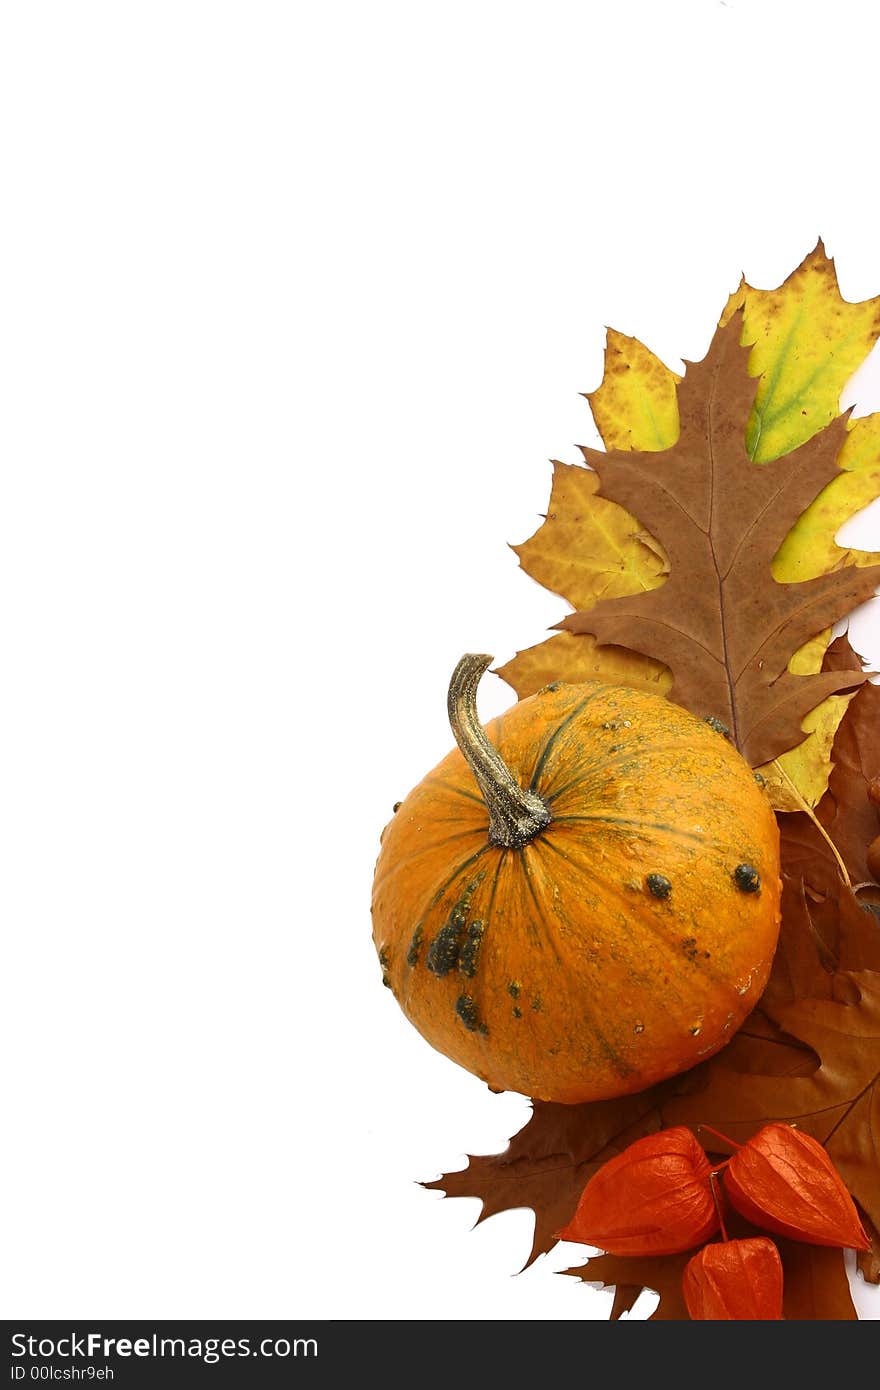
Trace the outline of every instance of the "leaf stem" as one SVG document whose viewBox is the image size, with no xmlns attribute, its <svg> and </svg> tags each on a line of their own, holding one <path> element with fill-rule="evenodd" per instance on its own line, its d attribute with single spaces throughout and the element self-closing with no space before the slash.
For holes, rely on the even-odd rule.
<svg viewBox="0 0 880 1390">
<path fill-rule="evenodd" d="M 781 778 L 787 785 L 790 792 L 799 809 L 808 816 L 827 843 L 838 865 L 843 880 L 847 887 L 852 891 L 852 884 L 847 870 L 841 856 L 826 830 L 816 816 L 813 809 L 803 797 L 794 782 L 778 759 L 774 759 L 773 764 Z"/>
</svg>

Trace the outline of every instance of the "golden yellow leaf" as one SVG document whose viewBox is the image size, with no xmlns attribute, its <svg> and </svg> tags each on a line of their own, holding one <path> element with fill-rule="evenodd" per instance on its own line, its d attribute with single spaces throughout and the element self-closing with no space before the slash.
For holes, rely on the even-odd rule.
<svg viewBox="0 0 880 1390">
<path fill-rule="evenodd" d="M 661 543 L 643 531 L 626 509 L 596 495 L 599 477 L 590 469 L 556 462 L 546 521 L 529 540 L 513 548 L 525 570 L 536 580 L 585 609 L 601 599 L 640 592 L 657 586 L 668 572 L 668 561 Z M 651 689 L 665 694 L 672 682 L 666 667 L 637 653 L 611 646 L 600 647 L 592 637 L 584 641 L 562 633 L 522 652 L 497 671 L 523 699 L 554 680 L 573 682 L 596 680 Z"/>
<path fill-rule="evenodd" d="M 767 792 L 776 811 L 800 811 L 804 806 L 815 807 L 827 789 L 831 766 L 831 749 L 838 726 L 854 691 L 846 694 L 829 697 L 804 718 L 802 725 L 808 736 L 803 742 L 759 769 L 765 780 Z M 791 787 L 796 788 L 797 798 L 792 798 Z"/>
<path fill-rule="evenodd" d="M 775 459 L 809 439 L 839 414 L 841 391 L 880 336 L 880 297 L 852 304 L 841 297 L 834 264 L 820 243 L 779 288 L 765 292 L 744 283 L 731 295 L 720 320 L 723 326 L 740 306 L 744 310 L 742 343 L 753 345 L 749 361 L 749 374 L 761 377 L 746 434 L 748 453 L 759 464 Z"/>
<path fill-rule="evenodd" d="M 596 473 L 582 466 L 555 463 L 548 516 L 535 534 L 521 545 L 512 547 L 525 570 L 542 585 L 561 594 L 578 608 L 588 608 L 600 599 L 635 593 L 657 587 L 669 569 L 661 544 L 648 536 L 646 545 L 643 528 L 622 507 L 595 495 L 600 484 Z"/>
<path fill-rule="evenodd" d="M 512 660 L 496 670 L 497 674 L 513 687 L 519 699 L 523 699 L 555 681 L 579 683 L 593 680 L 643 689 L 664 696 L 671 685 L 671 675 L 666 667 L 627 649 L 609 645 L 600 647 L 593 638 L 560 633 L 532 647 L 519 652 Z"/>
<path fill-rule="evenodd" d="M 664 450 L 676 442 L 680 430 L 676 386 L 681 379 L 639 340 L 609 329 L 607 333 L 603 379 L 599 387 L 587 396 L 596 425 L 606 449 Z"/>
<path fill-rule="evenodd" d="M 808 580 L 844 564 L 871 565 L 880 560 L 878 553 L 839 547 L 835 541 L 835 534 L 845 522 L 880 496 L 880 413 L 854 420 L 838 457 L 841 473 L 829 483 L 806 510 L 780 547 L 773 564 L 773 576 L 780 582 Z"/>
</svg>

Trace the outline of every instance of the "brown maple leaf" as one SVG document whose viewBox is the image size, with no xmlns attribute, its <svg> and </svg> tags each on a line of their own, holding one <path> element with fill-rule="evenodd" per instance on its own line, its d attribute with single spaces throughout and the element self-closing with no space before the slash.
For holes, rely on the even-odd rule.
<svg viewBox="0 0 880 1390">
<path fill-rule="evenodd" d="M 604 600 L 561 621 L 558 628 L 637 651 L 669 667 L 673 676 L 671 698 L 701 716 L 715 716 L 728 726 L 735 743 L 753 766 L 768 762 L 803 740 L 802 718 L 831 693 L 855 688 L 867 678 L 861 671 L 826 671 L 811 676 L 794 675 L 786 668 L 800 646 L 872 594 L 880 578 L 880 566 L 842 568 L 799 583 L 777 583 L 770 571 L 775 554 L 801 514 L 838 473 L 837 456 L 846 436 L 846 417 L 840 417 L 789 454 L 757 466 L 746 452 L 745 432 L 758 384 L 747 372 L 748 350 L 740 346 L 741 320 L 737 314 L 714 337 L 705 360 L 690 365 L 678 391 L 680 434 L 675 446 L 659 452 L 582 450 L 586 460 L 600 477 L 599 495 L 624 507 L 663 546 L 671 573 L 656 589 Z"/>
</svg>

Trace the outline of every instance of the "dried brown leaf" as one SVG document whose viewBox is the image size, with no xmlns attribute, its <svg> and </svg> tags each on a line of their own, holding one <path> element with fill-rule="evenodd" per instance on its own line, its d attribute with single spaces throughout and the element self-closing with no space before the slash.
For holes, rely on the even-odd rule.
<svg viewBox="0 0 880 1390">
<path fill-rule="evenodd" d="M 880 809 L 868 798 L 868 783 L 880 775 L 880 686 L 867 682 L 852 700 L 837 731 L 832 748 L 832 769 L 827 792 L 816 809 L 816 815 L 836 845 L 846 865 L 853 884 L 874 880 L 867 861 L 867 848 L 880 832 Z"/>
<path fill-rule="evenodd" d="M 615 1294 L 615 1307 L 620 1307 L 617 1316 L 633 1307 L 635 1297 L 630 1302 L 630 1292 L 634 1287 L 637 1297 L 643 1288 L 653 1289 L 660 1297 L 660 1301 L 650 1320 L 688 1320 L 688 1315 L 682 1293 L 682 1276 L 684 1268 L 694 1251 L 689 1251 L 677 1255 L 658 1257 L 629 1257 L 602 1255 L 591 1258 L 587 1264 L 564 1270 L 564 1274 L 579 1278 L 585 1282 L 616 1286 L 617 1290 L 626 1289 L 619 1302 Z"/>
<path fill-rule="evenodd" d="M 776 1077 L 731 1072 L 718 1057 L 706 1066 L 704 1087 L 697 1093 L 673 1099 L 662 1107 L 664 1124 L 711 1124 L 735 1140 L 743 1140 L 769 1120 L 791 1121 L 822 1143 L 850 1191 L 875 1223 L 880 1221 L 880 978 L 879 972 L 863 971 L 838 977 L 855 992 L 846 999 L 800 999 L 789 1005 L 764 1004 L 762 1008 L 785 1033 L 808 1044 L 822 1061 L 813 1075 Z"/>
<path fill-rule="evenodd" d="M 532 1117 L 502 1154 L 474 1157 L 467 1168 L 426 1185 L 453 1195 L 477 1196 L 483 1203 L 481 1218 L 521 1206 L 536 1210 L 536 1229 L 530 1260 L 553 1245 L 557 1232 L 569 1221 L 586 1181 L 603 1161 L 641 1136 L 667 1124 L 712 1125 L 743 1139 L 769 1118 L 791 1118 L 828 1144 L 829 1152 L 868 1215 L 880 1201 L 880 1176 L 873 1147 L 877 1142 L 877 1071 L 880 1066 L 880 973 L 865 972 L 855 977 L 840 970 L 877 957 L 880 922 L 860 909 L 838 879 L 835 894 L 816 903 L 798 883 L 786 882 L 784 909 L 786 923 L 767 995 L 726 1048 L 703 1066 L 641 1094 L 591 1105 L 569 1106 L 535 1103 Z M 794 1245 L 784 1256 L 788 1288 L 787 1318 L 852 1318 L 840 1252 L 830 1251 L 815 1259 Z M 619 1261 L 603 1256 L 571 1274 L 616 1285 L 613 1317 L 631 1308 L 643 1285 L 662 1294 L 656 1319 L 681 1317 L 677 1275 L 664 1261 Z M 818 997 L 809 1002 L 798 997 L 801 990 L 815 990 Z M 830 932 L 822 911 L 835 923 Z M 810 913 L 819 908 L 818 926 Z"/>
<path fill-rule="evenodd" d="M 842 1250 L 775 1238 L 782 1258 L 784 1274 L 783 1297 L 783 1312 L 786 1320 L 857 1320 L 858 1316 L 852 1298 Z"/>
<path fill-rule="evenodd" d="M 806 641 L 873 593 L 880 578 L 880 567 L 847 566 L 800 583 L 778 583 L 770 572 L 774 556 L 803 511 L 838 472 L 837 455 L 846 435 L 846 420 L 839 418 L 783 458 L 757 467 L 746 452 L 745 431 L 758 384 L 747 372 L 747 352 L 739 344 L 740 323 L 736 317 L 717 331 L 704 362 L 690 365 L 678 392 L 681 426 L 677 444 L 659 453 L 582 451 L 600 479 L 599 496 L 620 505 L 661 542 L 670 559 L 670 577 L 649 591 L 603 600 L 566 618 L 558 627 L 568 632 L 592 634 L 599 642 L 628 647 L 669 667 L 673 675 L 672 698 L 701 716 L 714 715 L 727 724 L 738 747 L 753 765 L 766 763 L 803 740 L 803 717 L 831 693 L 857 687 L 866 677 L 855 670 L 796 675 L 787 668 L 793 653 Z"/>
<path fill-rule="evenodd" d="M 842 1250 L 829 1247 L 821 1247 L 774 1237 L 783 1263 L 783 1310 L 786 1320 L 857 1320 L 857 1314 L 852 1298 Z M 688 1315 L 682 1294 L 682 1273 L 694 1252 L 688 1251 L 674 1256 L 632 1258 L 603 1255 L 592 1257 L 583 1265 L 570 1268 L 562 1272 L 585 1282 L 616 1286 L 611 1316 L 615 1320 L 632 1308 L 643 1287 L 658 1293 L 660 1301 L 650 1320 L 688 1320 Z M 727 1223 L 729 1234 L 737 1238 L 767 1234 L 732 1214 Z"/>
<path fill-rule="evenodd" d="M 658 1101 L 664 1090 L 662 1085 L 639 1094 L 577 1107 L 535 1100 L 528 1124 L 512 1138 L 506 1150 L 501 1154 L 470 1156 L 467 1168 L 423 1185 L 452 1196 L 478 1197 L 483 1203 L 478 1222 L 507 1209 L 533 1208 L 536 1218 L 533 1246 L 526 1264 L 552 1248 L 562 1227 L 571 1219 L 584 1185 L 601 1162 L 639 1138 L 661 1127 Z"/>
<path fill-rule="evenodd" d="M 880 1233 L 868 1217 L 862 1214 L 862 1222 L 871 1243 L 869 1251 L 859 1251 L 857 1255 L 857 1266 L 866 1282 L 873 1284 L 880 1284 Z"/>
</svg>

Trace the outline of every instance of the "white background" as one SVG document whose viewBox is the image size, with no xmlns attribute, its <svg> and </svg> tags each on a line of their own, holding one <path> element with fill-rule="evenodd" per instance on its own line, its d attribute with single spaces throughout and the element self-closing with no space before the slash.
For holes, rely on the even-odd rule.
<svg viewBox="0 0 880 1390">
<path fill-rule="evenodd" d="M 549 456 L 576 461 L 575 444 L 596 439 L 582 392 L 599 383 L 605 322 L 641 337 L 673 366 L 704 353 L 720 309 L 743 269 L 756 286 L 777 285 L 823 234 L 849 299 L 880 293 L 876 72 L 880 24 L 874 4 L 722 0 L 369 3 L 18 2 L 0 9 L 3 485 L 0 511 L 4 989 L 2 1313 L 6 1316 L 601 1318 L 609 1298 L 553 1274 L 580 1253 L 565 1247 L 520 1277 L 532 1219 L 521 1211 L 470 1231 L 477 1204 L 445 1201 L 414 1183 L 502 1145 L 528 1114 L 524 1099 L 496 1096 L 424 1045 L 382 988 L 370 938 L 369 891 L 379 832 L 394 804 L 447 750 L 445 681 L 463 650 L 490 650 L 501 661 L 538 640 L 566 607 L 524 577 L 507 545 L 532 533 L 549 496 Z M 880 663 L 877 611 L 859 621 L 855 643 Z M 480 700 L 486 718 L 511 702 L 509 688 L 489 680 Z M 877 359 L 858 389 L 862 409 L 880 406 Z M 847 537 L 880 548 L 877 510 Z"/>
</svg>

